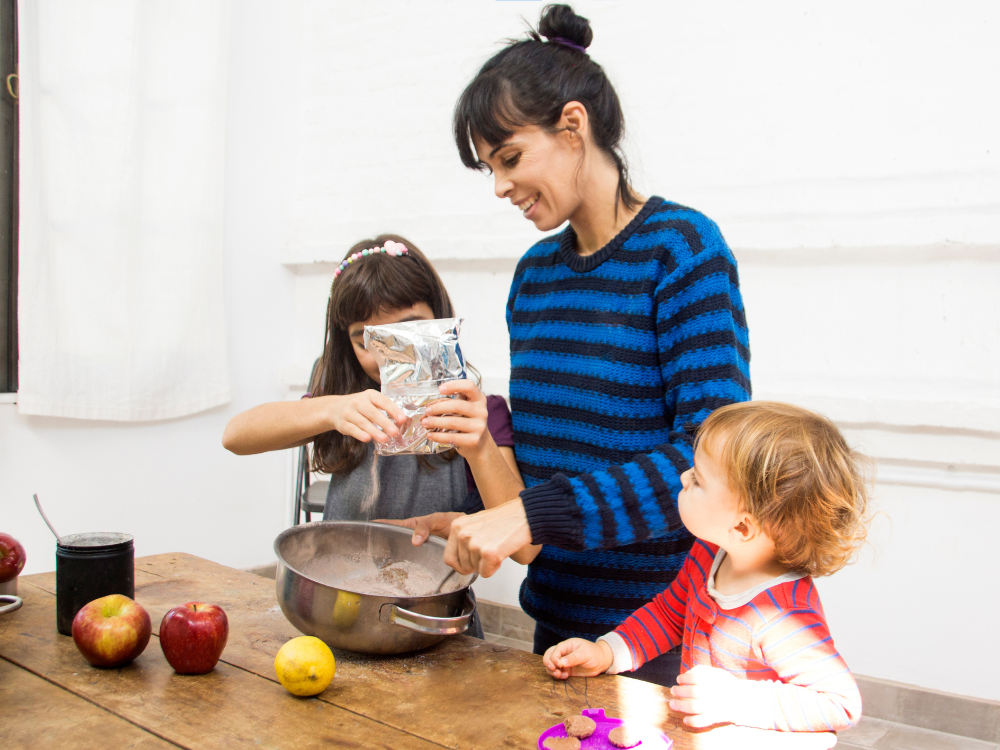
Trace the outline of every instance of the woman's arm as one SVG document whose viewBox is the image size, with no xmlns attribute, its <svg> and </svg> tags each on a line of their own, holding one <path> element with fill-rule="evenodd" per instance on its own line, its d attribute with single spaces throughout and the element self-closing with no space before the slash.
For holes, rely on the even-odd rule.
<svg viewBox="0 0 1000 750">
<path fill-rule="evenodd" d="M 503 446 L 496 448 L 499 454 L 507 465 L 510 475 L 514 480 L 511 484 L 502 488 L 496 487 L 491 487 L 491 495 L 490 499 L 481 491 L 485 508 L 494 508 L 505 503 L 518 500 L 517 493 L 525 487 L 517 466 L 513 448 Z M 541 545 L 528 544 L 509 556 L 516 562 L 523 565 L 531 563 L 541 551 Z M 473 468 L 473 473 L 479 487 L 480 483 L 480 477 Z M 480 469 L 481 473 L 489 469 Z M 491 463 L 496 463 L 494 459 Z"/>
<path fill-rule="evenodd" d="M 486 397 L 471 380 L 455 380 L 442 384 L 441 391 L 444 395 L 460 394 L 465 400 L 445 400 L 428 405 L 423 423 L 428 430 L 430 440 L 447 445 L 454 445 L 469 465 L 486 509 L 495 508 L 517 498 L 524 486 L 512 448 L 497 446 L 488 428 L 488 410 Z M 510 555 L 519 564 L 529 564 L 541 550 L 541 545 L 529 545 Z"/>
<path fill-rule="evenodd" d="M 312 440 L 315 436 L 334 429 L 364 442 L 372 440 L 383 442 L 399 435 L 399 428 L 407 419 L 392 401 L 377 391 L 370 389 L 360 393 L 341 396 L 323 396 L 292 401 L 263 404 L 241 413 L 232 418 L 225 429 L 222 441 L 225 448 L 240 456 L 300 446 Z"/>
</svg>

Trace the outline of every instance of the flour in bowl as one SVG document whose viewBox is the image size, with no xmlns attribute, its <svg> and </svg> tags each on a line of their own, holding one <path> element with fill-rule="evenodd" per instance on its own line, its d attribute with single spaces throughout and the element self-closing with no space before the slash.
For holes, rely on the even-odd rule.
<svg viewBox="0 0 1000 750">
<path fill-rule="evenodd" d="M 431 595 L 444 576 L 435 577 L 423 566 L 415 562 L 406 561 L 392 563 L 373 573 L 346 578 L 343 582 L 345 587 L 362 593 L 395 597 L 399 596 L 410 597 Z M 454 590 L 453 586 L 446 585 L 445 590 L 450 591 Z"/>
<path fill-rule="evenodd" d="M 359 551 L 354 553 L 337 556 L 319 556 L 303 562 L 301 572 L 308 577 L 323 584 L 362 594 L 393 597 L 412 597 L 432 595 L 450 569 L 436 565 L 434 572 L 418 562 L 410 561 L 401 561 L 384 564 L 382 568 L 372 555 Z M 450 593 L 462 587 L 462 576 L 453 576 L 445 584 L 440 593 Z"/>
</svg>

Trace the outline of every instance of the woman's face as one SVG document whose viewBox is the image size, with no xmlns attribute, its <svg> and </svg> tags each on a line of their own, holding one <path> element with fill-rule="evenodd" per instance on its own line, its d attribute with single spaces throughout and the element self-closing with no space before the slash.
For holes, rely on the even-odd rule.
<svg viewBox="0 0 1000 750">
<path fill-rule="evenodd" d="M 390 311 L 377 313 L 367 320 L 355 322 L 348 327 L 348 332 L 356 357 L 364 370 L 375 382 L 380 382 L 380 373 L 378 364 L 374 357 L 364 346 L 364 327 L 368 325 L 383 325 L 415 320 L 430 320 L 435 318 L 434 314 L 430 306 L 423 301 L 411 307 Z"/>
<path fill-rule="evenodd" d="M 570 218 L 580 205 L 581 201 L 577 180 L 583 157 L 582 139 L 578 132 L 567 130 L 550 133 L 536 126 L 526 126 L 519 129 L 498 147 L 492 147 L 479 139 L 475 139 L 475 147 L 480 160 L 489 167 L 494 177 L 496 195 L 502 199 L 509 199 L 540 231 L 552 231 Z"/>
</svg>

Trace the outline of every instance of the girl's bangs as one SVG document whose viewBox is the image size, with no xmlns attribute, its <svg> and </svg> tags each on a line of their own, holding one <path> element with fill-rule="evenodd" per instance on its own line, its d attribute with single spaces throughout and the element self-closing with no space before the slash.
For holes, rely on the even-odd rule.
<svg viewBox="0 0 1000 750">
<path fill-rule="evenodd" d="M 408 308 L 432 297 L 421 274 L 408 258 L 380 255 L 373 255 L 364 258 L 333 282 L 331 320 L 338 328 L 345 329 L 356 322 L 368 320 L 380 312 Z"/>
</svg>

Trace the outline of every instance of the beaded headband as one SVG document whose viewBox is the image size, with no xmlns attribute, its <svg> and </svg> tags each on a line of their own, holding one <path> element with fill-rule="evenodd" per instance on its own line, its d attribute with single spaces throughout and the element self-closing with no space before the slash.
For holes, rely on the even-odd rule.
<svg viewBox="0 0 1000 750">
<path fill-rule="evenodd" d="M 367 256 L 382 253 L 400 257 L 408 253 L 408 248 L 402 244 L 391 240 L 387 240 L 382 247 L 367 249 L 357 252 L 346 258 L 334 272 L 334 280 L 340 275 L 347 266 Z"/>
</svg>

